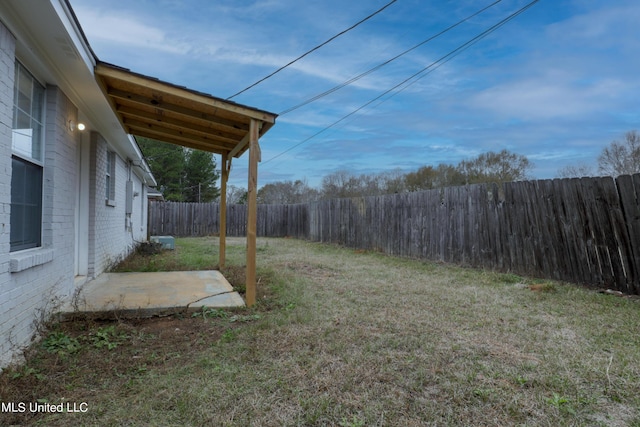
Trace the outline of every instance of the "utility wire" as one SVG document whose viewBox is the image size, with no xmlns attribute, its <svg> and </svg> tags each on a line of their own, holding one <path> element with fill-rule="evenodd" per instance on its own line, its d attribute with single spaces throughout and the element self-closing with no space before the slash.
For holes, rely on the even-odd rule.
<svg viewBox="0 0 640 427">
<path fill-rule="evenodd" d="M 235 97 L 254 87 L 278 73 L 313 52 L 319 49 L 337 38 L 353 29 L 383 11 L 398 0 L 393 0 L 366 17 L 350 27 L 337 34 L 293 60 L 266 76 L 247 87 L 225 99 L 230 100 Z"/>
<path fill-rule="evenodd" d="M 287 153 L 300 146 L 337 125 L 391 92 L 411 81 L 413 79 L 417 80 L 408 84 L 401 90 L 404 90 L 420 78 L 419 76 L 427 71 L 433 71 L 435 65 L 439 66 L 447 62 L 467 48 L 474 44 L 515 18 L 541 0 L 534 0 L 523 7 L 471 39 L 432 63 L 381 94 L 377 96 L 351 112 L 307 138 L 262 163 L 265 164 Z"/>
<path fill-rule="evenodd" d="M 485 37 L 522 13 L 539 1 L 540 0 L 535 0 L 522 8 L 481 34 L 438 60 L 436 65 L 430 68 L 427 73 L 425 69 L 418 73 L 419 74 L 413 81 L 409 82 L 403 87 L 379 103 L 374 108 L 392 98 L 408 88 L 457 56 L 481 40 Z M 412 77 L 407 80 L 409 80 L 414 77 Z M 398 87 L 397 85 L 394 89 Z"/>
<path fill-rule="evenodd" d="M 284 115 L 318 100 L 372 73 L 416 49 L 444 34 L 501 2 L 503 0 L 498 0 L 493 3 L 465 18 L 450 26 L 436 34 L 428 38 L 408 49 L 380 64 L 344 82 L 330 89 L 304 101 L 279 113 L 279 116 Z"/>
</svg>

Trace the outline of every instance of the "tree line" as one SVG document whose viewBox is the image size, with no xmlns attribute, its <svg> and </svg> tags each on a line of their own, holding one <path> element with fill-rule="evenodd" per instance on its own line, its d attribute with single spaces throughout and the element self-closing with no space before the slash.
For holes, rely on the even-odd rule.
<svg viewBox="0 0 640 427">
<path fill-rule="evenodd" d="M 506 150 L 491 152 L 481 154 L 475 158 L 462 161 L 456 165 L 442 164 L 435 166 L 424 166 L 413 172 L 405 173 L 399 170 L 374 174 L 354 174 L 346 170 L 339 170 L 324 177 L 319 188 L 312 188 L 303 180 L 274 182 L 261 187 L 258 192 L 258 201 L 263 204 L 302 203 L 324 199 L 378 195 L 419 191 L 452 186 L 481 183 L 501 183 L 531 179 L 529 173 L 534 166 L 526 157 Z M 640 173 L 640 133 L 634 130 L 626 133 L 622 140 L 615 140 L 603 149 L 597 160 L 597 169 L 585 164 L 570 165 L 558 171 L 558 178 L 582 177 L 598 175 L 605 176 L 615 176 Z M 242 203 L 242 189 L 234 188 L 235 202 Z"/>
<path fill-rule="evenodd" d="M 506 150 L 498 152 L 487 152 L 469 160 L 464 160 L 456 165 L 442 164 L 435 166 L 424 166 L 413 172 L 407 173 L 398 170 L 373 174 L 354 174 L 347 170 L 340 170 L 324 176 L 318 189 L 310 187 L 305 180 L 283 181 L 266 184 L 259 189 L 257 196 L 259 204 L 294 204 L 325 199 L 379 195 L 418 191 L 450 186 L 490 182 L 498 183 L 528 179 L 533 165 L 526 157 Z"/>
<path fill-rule="evenodd" d="M 370 196 L 419 191 L 452 186 L 481 183 L 501 183 L 531 179 L 529 174 L 534 165 L 524 156 L 505 150 L 497 152 L 488 152 L 456 164 L 442 164 L 435 166 L 423 166 L 415 171 L 407 173 L 397 170 L 371 174 L 355 174 L 347 170 L 339 170 L 323 177 L 318 188 L 310 187 L 306 180 L 280 181 L 264 185 L 257 191 L 258 202 L 264 204 L 293 204 L 335 198 Z M 216 159 L 212 154 L 146 138 L 137 138 L 138 143 L 158 183 L 158 188 L 163 193 L 165 200 L 191 202 L 212 202 L 219 198 L 220 191 L 217 183 L 220 175 L 216 167 Z M 601 175 L 612 176 L 640 173 L 640 133 L 634 130 L 626 133 L 621 141 L 615 140 L 603 149 L 597 160 L 597 172 Z M 559 171 L 557 176 L 561 178 L 592 176 L 596 174 L 593 167 L 584 164 L 568 165 Z M 230 204 L 246 204 L 247 189 L 230 185 L 227 192 L 227 199 Z"/>
</svg>

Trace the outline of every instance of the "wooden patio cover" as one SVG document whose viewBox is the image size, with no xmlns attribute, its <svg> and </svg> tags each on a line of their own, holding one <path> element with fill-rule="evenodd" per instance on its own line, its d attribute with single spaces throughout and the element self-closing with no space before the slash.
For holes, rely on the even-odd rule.
<svg viewBox="0 0 640 427">
<path fill-rule="evenodd" d="M 175 85 L 110 64 L 99 62 L 95 68 L 95 76 L 125 131 L 132 135 L 149 138 L 221 155 L 220 245 L 219 258 L 220 269 L 225 265 L 226 229 L 226 189 L 232 158 L 241 156 L 245 151 L 249 151 L 247 241 L 246 266 L 246 301 L 248 306 L 254 305 L 256 296 L 256 233 L 257 211 L 257 165 L 261 158 L 259 140 L 275 123 L 276 114 L 235 103 Z"/>
</svg>

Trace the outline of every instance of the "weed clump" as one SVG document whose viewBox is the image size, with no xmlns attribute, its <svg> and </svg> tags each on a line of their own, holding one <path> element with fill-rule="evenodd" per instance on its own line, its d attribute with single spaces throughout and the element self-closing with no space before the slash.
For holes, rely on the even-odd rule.
<svg viewBox="0 0 640 427">
<path fill-rule="evenodd" d="M 163 244 L 159 242 L 140 242 L 135 249 L 135 253 L 142 256 L 150 256 L 159 254 L 163 252 Z"/>
<path fill-rule="evenodd" d="M 64 332 L 57 331 L 50 334 L 43 342 L 43 346 L 47 352 L 57 354 L 60 356 L 64 356 L 78 352 L 81 348 L 79 341 L 75 338 L 71 337 Z"/>
</svg>

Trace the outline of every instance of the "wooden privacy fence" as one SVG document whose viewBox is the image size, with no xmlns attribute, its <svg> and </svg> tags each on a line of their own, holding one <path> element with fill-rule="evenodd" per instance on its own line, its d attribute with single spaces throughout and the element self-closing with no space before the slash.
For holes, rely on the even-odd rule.
<svg viewBox="0 0 640 427">
<path fill-rule="evenodd" d="M 309 219 L 311 240 L 337 243 L 354 248 L 377 250 L 390 254 L 442 261 L 611 288 L 640 295 L 640 175 L 618 177 L 546 180 L 495 184 L 481 184 L 386 196 L 321 201 L 310 205 Z"/>
<path fill-rule="evenodd" d="M 149 201 L 149 209 L 148 226 L 150 235 L 170 235 L 180 237 L 218 235 L 220 230 L 219 213 L 220 205 L 216 203 L 194 203 Z M 282 237 L 286 236 L 304 238 L 308 237 L 308 205 L 258 205 L 257 236 Z M 245 236 L 247 223 L 247 205 L 227 205 L 227 236 Z"/>
<path fill-rule="evenodd" d="M 640 294 L 640 174 L 632 176 L 545 180 L 497 184 L 481 184 L 383 196 L 329 200 L 299 205 L 260 205 L 258 213 L 258 234 L 262 236 L 291 236 L 391 254 L 460 264 L 615 289 L 632 294 Z M 212 226 L 203 234 L 215 234 L 218 218 L 217 209 L 212 207 L 214 214 L 189 212 L 190 207 L 168 208 L 168 204 L 152 202 L 150 212 L 150 225 L 153 234 L 202 235 L 202 226 L 189 223 L 205 216 Z M 228 235 L 243 235 L 246 213 L 242 205 L 228 207 Z M 165 222 L 155 223 L 156 211 L 163 212 Z M 157 227 L 164 227 L 165 232 L 156 232 Z"/>
</svg>

